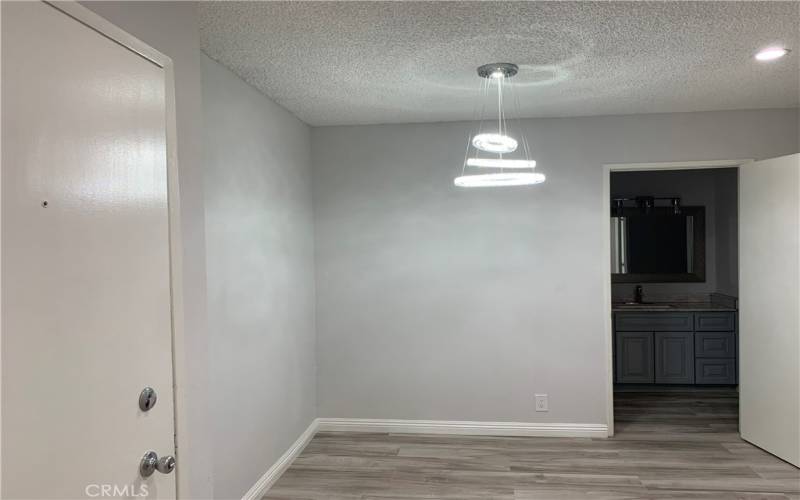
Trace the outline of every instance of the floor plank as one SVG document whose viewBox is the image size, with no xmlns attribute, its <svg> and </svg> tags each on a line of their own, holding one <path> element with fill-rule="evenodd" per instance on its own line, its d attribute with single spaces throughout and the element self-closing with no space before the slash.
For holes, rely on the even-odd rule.
<svg viewBox="0 0 800 500">
<path fill-rule="evenodd" d="M 455 499 L 467 500 L 647 499 L 800 499 L 800 470 L 741 440 L 738 436 L 738 397 L 734 389 L 705 390 L 687 389 L 666 392 L 628 391 L 615 393 L 616 436 L 611 439 L 570 438 L 536 438 L 374 433 L 319 432 L 264 498 L 272 500 L 370 500 Z"/>
</svg>

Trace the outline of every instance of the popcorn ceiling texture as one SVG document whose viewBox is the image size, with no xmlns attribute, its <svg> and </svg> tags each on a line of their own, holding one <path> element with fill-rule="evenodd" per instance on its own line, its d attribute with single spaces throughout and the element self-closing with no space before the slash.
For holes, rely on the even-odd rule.
<svg viewBox="0 0 800 500">
<path fill-rule="evenodd" d="M 320 125 L 446 121 L 472 119 L 479 81 L 474 68 L 486 62 L 506 61 L 518 63 L 522 69 L 515 80 L 519 87 L 522 113 L 524 117 L 546 117 L 792 107 L 800 105 L 800 2 L 224 2 L 200 2 L 202 47 L 205 52 L 309 124 Z M 758 49 L 775 44 L 793 49 L 789 56 L 771 63 L 758 63 L 752 57 Z"/>
</svg>

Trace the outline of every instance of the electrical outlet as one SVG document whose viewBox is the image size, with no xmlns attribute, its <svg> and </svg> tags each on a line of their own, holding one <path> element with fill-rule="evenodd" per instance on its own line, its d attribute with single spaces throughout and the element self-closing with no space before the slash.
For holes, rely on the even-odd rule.
<svg viewBox="0 0 800 500">
<path fill-rule="evenodd" d="M 535 394 L 535 412 L 545 412 L 549 411 L 548 402 L 548 394 Z"/>
</svg>

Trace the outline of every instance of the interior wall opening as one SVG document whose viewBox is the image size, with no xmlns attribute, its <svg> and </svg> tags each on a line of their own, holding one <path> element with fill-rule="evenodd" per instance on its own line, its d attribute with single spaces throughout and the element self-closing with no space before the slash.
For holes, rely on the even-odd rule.
<svg viewBox="0 0 800 500">
<path fill-rule="evenodd" d="M 702 438 L 719 433 L 738 433 L 738 167 L 610 172 L 609 197 L 611 260 L 613 417 L 615 433 L 651 432 L 656 429 L 675 434 Z"/>
</svg>

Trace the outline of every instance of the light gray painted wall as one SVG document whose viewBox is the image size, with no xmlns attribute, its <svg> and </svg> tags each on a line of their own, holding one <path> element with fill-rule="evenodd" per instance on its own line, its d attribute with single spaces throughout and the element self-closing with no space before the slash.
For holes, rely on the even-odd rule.
<svg viewBox="0 0 800 500">
<path fill-rule="evenodd" d="M 602 163 L 774 157 L 798 151 L 797 110 L 746 111 L 526 120 L 535 157 L 549 181 L 535 187 L 467 190 L 451 185 L 463 162 L 465 140 L 471 128 L 465 123 L 422 124 L 317 128 L 312 130 L 316 250 L 318 395 L 319 416 L 342 417 L 594 423 L 606 422 L 606 349 L 604 344 L 602 234 L 608 222 L 602 218 Z M 535 413 L 533 393 L 549 393 L 550 413 Z"/>
<path fill-rule="evenodd" d="M 211 373 L 213 448 L 215 463 L 214 498 L 240 498 L 291 445 L 316 416 L 316 404 L 313 217 L 311 199 L 310 128 L 217 63 L 203 55 L 202 66 L 205 119 L 205 192 Z"/>
<path fill-rule="evenodd" d="M 178 421 L 190 437 L 186 442 L 179 437 L 182 449 L 178 450 L 178 481 L 182 496 L 195 499 L 212 498 L 213 471 L 208 416 L 208 341 L 206 305 L 206 265 L 203 193 L 202 144 L 203 119 L 201 95 L 200 55 L 198 23 L 196 2 L 108 1 L 89 1 L 82 4 L 129 33 L 170 57 L 174 63 L 176 100 L 177 143 L 179 166 L 181 228 L 183 241 L 183 280 L 184 322 L 186 334 L 186 350 L 178 353 L 187 371 L 179 378 L 187 383 L 183 388 L 184 401 L 179 401 Z"/>
<path fill-rule="evenodd" d="M 731 292 L 736 286 L 737 243 L 734 232 L 737 221 L 737 180 L 735 168 L 721 169 L 618 172 L 611 173 L 611 197 L 658 196 L 680 196 L 684 206 L 704 206 L 706 210 L 706 281 L 701 283 L 642 283 L 647 300 L 690 297 L 699 298 L 714 292 Z M 615 298 L 632 299 L 635 284 L 613 284 L 612 289 Z"/>
</svg>

